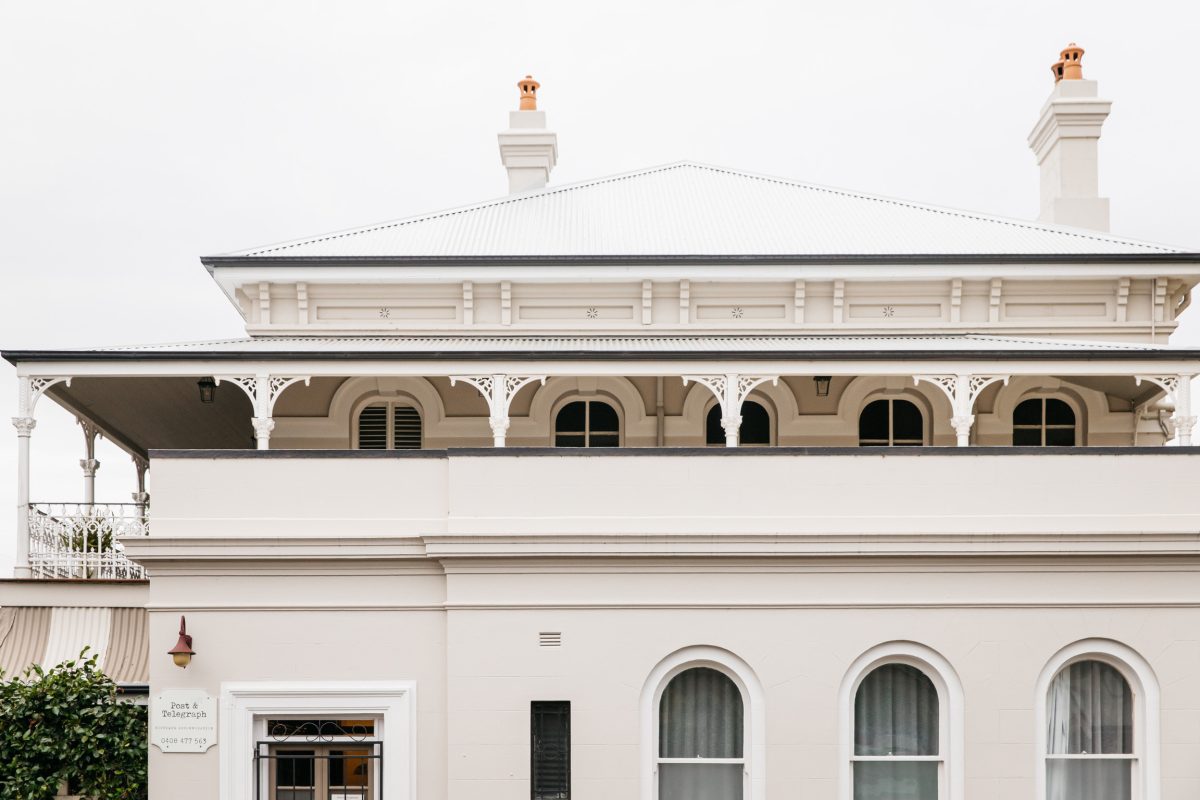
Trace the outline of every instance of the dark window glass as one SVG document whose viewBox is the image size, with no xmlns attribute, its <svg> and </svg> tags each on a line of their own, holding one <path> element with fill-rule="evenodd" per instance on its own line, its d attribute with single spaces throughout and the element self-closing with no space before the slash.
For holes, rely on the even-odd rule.
<svg viewBox="0 0 1200 800">
<path fill-rule="evenodd" d="M 923 419 L 920 411 L 915 404 L 904 400 L 892 400 L 892 436 L 894 443 L 921 443 L 923 439 Z"/>
<path fill-rule="evenodd" d="M 567 403 L 559 412 L 556 421 L 556 431 L 561 433 L 572 432 L 583 433 L 585 429 L 586 403 L 582 401 Z"/>
<path fill-rule="evenodd" d="M 867 404 L 861 413 L 859 422 L 860 446 L 921 446 L 924 442 L 923 416 L 920 410 L 914 403 L 901 399 L 880 399 Z"/>
<path fill-rule="evenodd" d="M 589 400 L 571 402 L 561 408 L 555 420 L 555 447 L 618 447 L 620 443 L 620 427 L 619 418 L 614 408 L 605 402 Z"/>
<path fill-rule="evenodd" d="M 868 404 L 860 414 L 859 427 L 859 440 L 864 443 L 869 442 L 875 444 L 888 444 L 889 434 L 889 400 L 877 400 Z"/>
<path fill-rule="evenodd" d="M 659 758 L 682 758 L 691 759 L 708 758 L 739 759 L 743 757 L 743 702 L 739 689 L 726 674 L 707 667 L 696 667 L 685 670 L 671 680 L 663 692 L 660 702 Z"/>
<path fill-rule="evenodd" d="M 761 404 L 751 401 L 743 402 L 741 411 L 742 421 L 739 431 L 739 445 L 770 445 L 770 420 L 769 413 Z M 706 418 L 706 445 L 719 446 L 725 444 L 725 433 L 721 423 L 722 412 L 719 402 L 711 408 Z"/>
<path fill-rule="evenodd" d="M 1075 415 L 1073 409 L 1064 401 L 1052 398 L 1046 398 L 1046 423 L 1050 425 L 1069 425 L 1073 426 L 1075 423 Z"/>
<path fill-rule="evenodd" d="M 279 788 L 314 788 L 314 751 L 306 751 L 277 751 L 276 756 L 276 783 Z"/>
<path fill-rule="evenodd" d="M 531 800 L 570 800 L 571 781 L 570 776 L 570 703 L 565 701 L 545 702 L 536 701 L 531 703 Z"/>
<path fill-rule="evenodd" d="M 1073 409 L 1064 401 L 1053 398 L 1031 398 L 1020 402 L 1013 412 L 1013 445 L 1018 446 L 1074 446 L 1076 442 L 1076 419 Z"/>
<path fill-rule="evenodd" d="M 1014 424 L 1027 425 L 1038 425 L 1042 424 L 1042 401 L 1039 399 L 1030 399 L 1020 402 L 1014 411 L 1013 420 Z"/>
</svg>

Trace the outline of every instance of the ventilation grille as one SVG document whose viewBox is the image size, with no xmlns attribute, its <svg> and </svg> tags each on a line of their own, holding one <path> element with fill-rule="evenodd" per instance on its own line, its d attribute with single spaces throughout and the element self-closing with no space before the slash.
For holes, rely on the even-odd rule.
<svg viewBox="0 0 1200 800">
<path fill-rule="evenodd" d="M 358 448 L 366 450 L 382 450 L 387 448 L 387 405 L 373 405 L 365 408 L 361 411 L 358 422 Z"/>
<path fill-rule="evenodd" d="M 559 647 L 562 643 L 562 636 L 561 632 L 540 632 L 538 635 L 539 641 L 539 645 L 543 647 Z"/>
<path fill-rule="evenodd" d="M 394 419 L 393 448 L 398 450 L 403 449 L 420 449 L 422 442 L 422 428 L 420 415 L 416 408 L 405 406 L 397 406 L 393 408 Z"/>
</svg>

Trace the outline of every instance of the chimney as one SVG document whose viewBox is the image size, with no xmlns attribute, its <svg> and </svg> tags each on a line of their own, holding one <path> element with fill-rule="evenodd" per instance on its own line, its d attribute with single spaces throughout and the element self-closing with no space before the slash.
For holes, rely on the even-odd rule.
<svg viewBox="0 0 1200 800">
<path fill-rule="evenodd" d="M 498 137 L 502 162 L 508 173 L 510 194 L 542 188 L 546 185 L 557 158 L 557 135 L 546 129 L 545 111 L 537 111 L 537 91 L 541 85 L 529 75 L 517 84 L 520 90 L 519 110 L 509 113 L 509 129 L 500 133 Z"/>
<path fill-rule="evenodd" d="M 1040 167 L 1040 222 L 1088 228 L 1105 232 L 1109 231 L 1109 200 L 1098 195 L 1098 144 L 1102 125 L 1109 113 L 1112 102 L 1098 98 L 1097 82 L 1083 79 L 1082 64 L 1083 49 L 1072 43 L 1060 53 L 1060 58 L 1051 68 L 1056 83 L 1028 140 Z"/>
</svg>

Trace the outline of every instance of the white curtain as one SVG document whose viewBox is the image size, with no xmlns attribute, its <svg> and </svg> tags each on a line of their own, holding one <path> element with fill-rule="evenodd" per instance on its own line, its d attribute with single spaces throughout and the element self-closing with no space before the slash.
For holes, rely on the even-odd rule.
<svg viewBox="0 0 1200 800">
<path fill-rule="evenodd" d="M 743 758 L 744 709 L 740 691 L 730 678 L 716 670 L 697 666 L 674 677 L 664 691 L 660 703 L 659 736 L 659 757 L 664 758 L 709 759 Z M 744 764 L 659 764 L 659 800 L 742 800 Z"/>
<path fill-rule="evenodd" d="M 1047 699 L 1047 751 L 1049 755 L 1117 755 L 1133 753 L 1133 702 L 1129 685 L 1115 667 L 1098 661 L 1085 661 L 1072 664 L 1062 670 L 1051 683 Z M 1131 792 L 1131 759 L 1057 759 L 1047 758 L 1047 800 L 1129 800 Z"/>
<path fill-rule="evenodd" d="M 856 761 L 854 765 L 854 800 L 938 800 L 938 761 L 891 760 L 898 756 L 934 756 L 939 754 L 939 700 L 933 683 L 920 669 L 904 664 L 888 664 L 875 669 L 862 681 L 856 694 L 854 712 L 855 756 L 883 757 L 879 760 Z"/>
</svg>

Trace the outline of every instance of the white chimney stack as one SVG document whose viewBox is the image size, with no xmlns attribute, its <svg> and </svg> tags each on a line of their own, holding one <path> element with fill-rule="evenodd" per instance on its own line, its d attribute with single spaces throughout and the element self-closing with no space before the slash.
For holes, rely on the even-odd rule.
<svg viewBox="0 0 1200 800">
<path fill-rule="evenodd" d="M 1051 67 L 1056 83 L 1028 140 L 1040 168 L 1041 198 L 1039 221 L 1086 228 L 1107 232 L 1109 228 L 1109 200 L 1098 195 L 1098 144 L 1102 125 L 1110 111 L 1111 101 L 1099 99 L 1097 82 L 1083 79 L 1081 63 L 1084 50 L 1073 43 L 1061 52 L 1060 60 Z"/>
<path fill-rule="evenodd" d="M 509 176 L 509 192 L 514 193 L 543 188 L 547 183 L 557 157 L 557 135 L 546 129 L 545 112 L 537 110 L 536 94 L 540 84 L 528 75 L 517 84 L 521 92 L 519 110 L 509 113 L 509 129 L 498 134 L 501 158 Z"/>
</svg>

